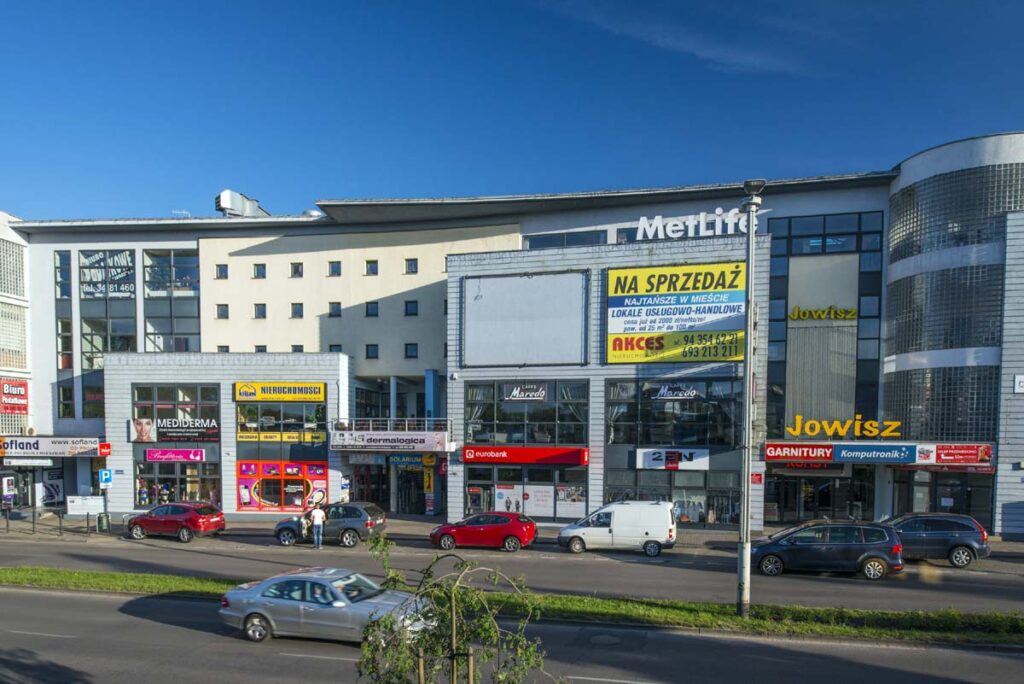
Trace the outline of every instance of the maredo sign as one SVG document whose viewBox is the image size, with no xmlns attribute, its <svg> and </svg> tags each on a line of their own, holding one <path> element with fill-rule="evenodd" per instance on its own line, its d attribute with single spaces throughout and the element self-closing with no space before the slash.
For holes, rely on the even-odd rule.
<svg viewBox="0 0 1024 684">
<path fill-rule="evenodd" d="M 461 450 L 464 463 L 512 463 L 535 464 L 574 465 L 587 465 L 589 461 L 589 452 L 588 448 L 570 447 L 532 447 L 478 446 L 470 447 L 466 446 Z"/>
</svg>

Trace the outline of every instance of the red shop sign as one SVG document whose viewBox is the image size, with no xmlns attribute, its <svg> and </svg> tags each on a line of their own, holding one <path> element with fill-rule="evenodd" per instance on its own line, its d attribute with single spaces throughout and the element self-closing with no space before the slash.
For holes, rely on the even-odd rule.
<svg viewBox="0 0 1024 684">
<path fill-rule="evenodd" d="M 0 378 L 0 414 L 5 414 L 28 415 L 28 381 L 14 379 Z"/>
<path fill-rule="evenodd" d="M 447 476 L 448 472 L 448 458 L 439 458 L 437 467 L 438 469 L 437 474 L 440 476 Z"/>
<path fill-rule="evenodd" d="M 831 462 L 833 458 L 833 444 L 818 444 L 790 442 L 786 443 L 769 443 L 765 444 L 765 457 L 767 461 L 825 462 Z"/>
<path fill-rule="evenodd" d="M 587 465 L 589 461 L 589 449 L 579 447 L 519 447 L 497 446 L 468 446 L 463 448 L 462 453 L 463 461 L 467 463 L 501 463 L 524 464 L 581 465 Z"/>
</svg>

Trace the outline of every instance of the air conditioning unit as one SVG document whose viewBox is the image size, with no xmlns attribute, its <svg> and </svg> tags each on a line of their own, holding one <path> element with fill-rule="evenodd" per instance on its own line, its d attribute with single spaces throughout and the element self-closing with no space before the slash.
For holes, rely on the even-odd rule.
<svg viewBox="0 0 1024 684">
<path fill-rule="evenodd" d="M 22 428 L 22 435 L 30 437 L 36 436 L 37 432 L 35 428 L 30 426 Z"/>
</svg>

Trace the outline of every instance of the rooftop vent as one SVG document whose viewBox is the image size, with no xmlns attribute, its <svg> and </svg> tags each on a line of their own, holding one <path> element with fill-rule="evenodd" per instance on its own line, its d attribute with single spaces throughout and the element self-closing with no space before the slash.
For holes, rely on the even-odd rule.
<svg viewBox="0 0 1024 684">
<path fill-rule="evenodd" d="M 258 200 L 252 199 L 238 192 L 230 190 L 223 190 L 215 199 L 215 208 L 228 218 L 240 218 L 269 217 L 270 213 L 260 207 Z"/>
</svg>

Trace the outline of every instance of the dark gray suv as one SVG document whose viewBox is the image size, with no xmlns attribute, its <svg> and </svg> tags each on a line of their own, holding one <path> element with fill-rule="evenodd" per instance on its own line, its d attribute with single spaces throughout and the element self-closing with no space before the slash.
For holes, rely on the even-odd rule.
<svg viewBox="0 0 1024 684">
<path fill-rule="evenodd" d="M 382 533 L 386 527 L 386 516 L 384 511 L 375 504 L 367 502 L 332 503 L 324 507 L 326 518 L 323 533 L 324 543 L 335 540 L 343 547 L 354 547 L 361 541 L 365 541 L 371 536 Z M 279 522 L 276 527 L 274 533 L 281 545 L 290 546 L 302 541 L 311 541 L 312 527 L 309 520 L 310 510 L 303 514 L 290 517 Z"/>
<path fill-rule="evenodd" d="M 765 576 L 776 576 L 787 570 L 859 572 L 868 580 L 879 580 L 889 573 L 901 571 L 904 567 L 901 542 L 895 529 L 891 525 L 868 522 L 855 522 L 811 521 L 757 540 L 752 544 L 751 561 Z"/>
<path fill-rule="evenodd" d="M 904 557 L 910 559 L 947 559 L 955 568 L 966 568 L 977 558 L 985 558 L 991 554 L 987 532 L 979 522 L 967 515 L 944 513 L 909 513 L 895 519 L 890 522 L 898 531 L 904 546 Z"/>
</svg>

